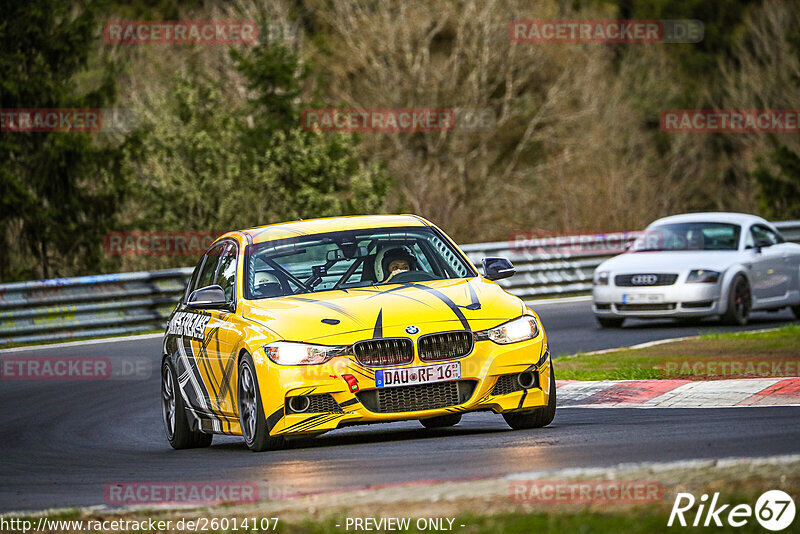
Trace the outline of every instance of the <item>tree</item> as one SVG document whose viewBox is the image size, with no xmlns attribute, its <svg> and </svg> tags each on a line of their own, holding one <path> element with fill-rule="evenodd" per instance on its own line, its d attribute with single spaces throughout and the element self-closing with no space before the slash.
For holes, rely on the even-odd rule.
<svg viewBox="0 0 800 534">
<path fill-rule="evenodd" d="M 795 219 L 800 218 L 800 156 L 795 152 L 785 145 L 779 145 L 769 156 L 769 164 L 761 161 L 752 174 L 759 186 L 758 200 L 760 211 L 764 217 L 774 220 Z"/>
<path fill-rule="evenodd" d="M 97 271 L 102 263 L 101 247 L 103 230 L 112 224 L 125 187 L 120 165 L 123 154 L 117 148 L 100 145 L 90 133 L 68 132 L 24 133 L 4 131 L 0 135 L 0 247 L 0 280 L 47 277 L 64 273 Z M 31 0 L 24 2 L 2 1 L 0 27 L 0 107 L 6 110 L 24 108 L 102 108 L 113 101 L 115 94 L 113 65 L 107 62 L 99 72 L 93 72 L 92 89 L 83 89 L 75 80 L 89 71 L 88 60 L 98 33 L 97 17 L 101 4 L 96 1 L 73 3 L 50 0 Z"/>
<path fill-rule="evenodd" d="M 232 52 L 236 72 L 208 74 L 207 56 L 195 56 L 185 62 L 182 72 L 152 94 L 144 104 L 145 130 L 141 145 L 129 155 L 139 186 L 125 209 L 129 227 L 145 230 L 174 231 L 223 231 L 296 219 L 375 212 L 381 210 L 389 181 L 379 166 L 363 164 L 357 137 L 349 134 L 312 132 L 301 129 L 299 111 L 295 103 L 304 74 L 295 55 L 279 43 L 266 42 L 247 52 Z M 126 258 L 126 269 L 186 263 L 185 257 L 139 260 Z M 230 88 L 242 86 L 249 88 L 248 98 L 232 98 Z"/>
</svg>

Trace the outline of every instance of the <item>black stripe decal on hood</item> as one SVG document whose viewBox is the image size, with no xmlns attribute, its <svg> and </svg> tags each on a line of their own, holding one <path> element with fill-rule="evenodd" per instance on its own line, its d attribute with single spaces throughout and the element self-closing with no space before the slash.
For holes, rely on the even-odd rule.
<svg viewBox="0 0 800 534">
<path fill-rule="evenodd" d="M 466 318 L 458 305 L 455 304 L 451 299 L 441 292 L 433 288 L 417 283 L 409 283 L 408 286 L 427 291 L 438 298 L 450 308 L 459 320 L 464 328 L 470 332 L 471 328 Z"/>
<path fill-rule="evenodd" d="M 373 335 L 373 339 L 383 338 L 382 312 L 382 307 L 378 315 L 374 328 Z"/>
<path fill-rule="evenodd" d="M 359 324 L 363 324 L 357 317 L 353 315 L 348 312 L 342 307 L 332 303 L 322 300 L 318 300 L 309 298 L 295 297 L 284 297 L 288 300 L 293 300 L 315 304 L 328 308 L 348 317 L 354 321 Z"/>
<path fill-rule="evenodd" d="M 405 298 L 411 300 L 429 307 L 432 307 L 423 301 L 407 295 L 396 293 L 395 292 L 409 287 L 408 283 L 403 283 L 402 285 L 383 290 L 377 291 L 369 291 L 373 294 L 366 298 L 370 299 L 381 296 L 388 295 Z"/>
<path fill-rule="evenodd" d="M 468 305 L 462 307 L 469 310 L 473 311 L 481 309 L 481 305 L 476 293 L 474 289 L 468 281 L 467 283 L 467 287 L 469 291 L 471 303 Z"/>
</svg>

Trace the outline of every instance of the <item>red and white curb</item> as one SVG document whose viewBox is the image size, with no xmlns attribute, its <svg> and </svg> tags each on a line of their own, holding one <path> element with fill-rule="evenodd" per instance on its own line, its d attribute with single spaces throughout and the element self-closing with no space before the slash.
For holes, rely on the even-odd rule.
<svg viewBox="0 0 800 534">
<path fill-rule="evenodd" d="M 558 407 L 634 407 L 641 408 L 656 407 L 660 408 L 667 407 L 684 408 L 695 407 L 774 406 L 800 406 L 800 377 L 780 378 L 733 379 L 706 381 L 673 380 L 572 381 L 557 380 Z"/>
</svg>

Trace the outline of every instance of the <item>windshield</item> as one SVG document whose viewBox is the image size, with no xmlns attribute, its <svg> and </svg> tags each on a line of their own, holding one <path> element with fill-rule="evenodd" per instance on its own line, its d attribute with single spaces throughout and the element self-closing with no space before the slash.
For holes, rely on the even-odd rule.
<svg viewBox="0 0 800 534">
<path fill-rule="evenodd" d="M 474 270 L 450 244 L 432 228 L 425 227 L 368 229 L 301 236 L 249 246 L 247 251 L 245 294 L 247 299 L 257 299 L 377 285 L 470 277 L 478 275 Z"/>
<path fill-rule="evenodd" d="M 738 250 L 741 227 L 734 224 L 703 222 L 689 223 L 666 224 L 650 228 L 637 238 L 632 247 L 630 252 L 661 251 L 681 251 L 688 250 L 692 251 L 705 250 Z"/>
</svg>

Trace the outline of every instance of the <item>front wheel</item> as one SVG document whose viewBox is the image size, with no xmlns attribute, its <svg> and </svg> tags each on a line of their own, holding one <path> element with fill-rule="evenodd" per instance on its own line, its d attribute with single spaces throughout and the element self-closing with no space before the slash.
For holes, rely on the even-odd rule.
<svg viewBox="0 0 800 534">
<path fill-rule="evenodd" d="M 161 392 L 162 396 L 162 418 L 167 438 L 171 446 L 175 449 L 182 449 L 208 447 L 212 443 L 213 435 L 191 429 L 182 396 L 178 390 L 176 374 L 169 360 L 165 360 L 162 366 Z"/>
<path fill-rule="evenodd" d="M 551 363 L 550 376 L 550 392 L 547 406 L 543 407 L 521 412 L 511 412 L 502 414 L 506 422 L 512 429 L 517 430 L 537 428 L 545 427 L 553 421 L 556 410 L 556 386 L 552 364 Z"/>
<path fill-rule="evenodd" d="M 726 312 L 722 317 L 723 323 L 736 326 L 743 326 L 747 324 L 752 306 L 752 297 L 749 284 L 745 277 L 741 274 L 737 274 L 731 282 L 730 289 L 728 296 L 728 304 Z"/>
<path fill-rule="evenodd" d="M 450 415 L 446 415 L 420 420 L 421 424 L 428 429 L 449 427 L 457 425 L 461 420 L 463 414 L 452 414 Z"/>
<path fill-rule="evenodd" d="M 257 452 L 279 449 L 285 447 L 285 438 L 281 436 L 270 436 L 264 412 L 254 364 L 250 354 L 243 354 L 239 366 L 238 402 L 240 426 L 245 442 L 250 449 Z"/>
</svg>

